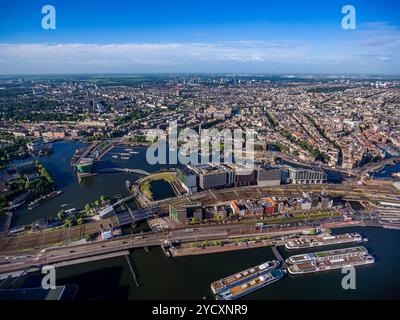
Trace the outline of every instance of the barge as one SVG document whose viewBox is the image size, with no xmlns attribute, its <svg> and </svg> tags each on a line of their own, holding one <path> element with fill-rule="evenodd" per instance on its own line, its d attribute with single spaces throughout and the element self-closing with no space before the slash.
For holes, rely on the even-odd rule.
<svg viewBox="0 0 400 320">
<path fill-rule="evenodd" d="M 60 190 L 56 191 L 53 191 L 47 194 L 40 197 L 33 201 L 28 204 L 28 210 L 33 210 L 45 203 L 54 198 L 62 194 L 64 192 Z"/>
<path fill-rule="evenodd" d="M 242 283 L 222 291 L 216 295 L 216 300 L 234 300 L 242 297 L 255 291 L 271 284 L 283 278 L 286 273 L 286 270 L 277 268 L 270 271 L 266 271 L 257 276 L 250 279 Z"/>
<path fill-rule="evenodd" d="M 241 284 L 264 273 L 271 271 L 276 268 L 280 265 L 279 261 L 273 260 L 245 270 L 232 275 L 221 279 L 212 283 L 211 285 L 211 289 L 214 294 L 217 294 L 223 291 L 233 287 Z"/>
</svg>

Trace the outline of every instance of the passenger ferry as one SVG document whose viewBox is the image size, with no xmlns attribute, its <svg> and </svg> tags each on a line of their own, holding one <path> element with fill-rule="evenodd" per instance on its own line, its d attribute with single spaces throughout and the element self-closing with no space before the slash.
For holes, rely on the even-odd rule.
<svg viewBox="0 0 400 320">
<path fill-rule="evenodd" d="M 336 250 L 316 253 L 315 255 L 311 254 L 308 254 L 290 257 L 287 261 L 291 263 L 287 268 L 289 273 L 294 275 L 326 271 L 331 270 L 352 266 L 356 266 L 363 265 L 372 264 L 376 261 L 373 256 L 369 254 L 367 250 L 363 247 L 343 249 L 340 255 Z M 360 250 L 353 250 L 358 249 Z"/>
<path fill-rule="evenodd" d="M 363 255 L 368 253 L 367 249 L 363 246 L 354 247 L 325 251 L 297 255 L 291 256 L 286 259 L 286 263 L 291 264 L 303 263 L 317 260 L 322 261 L 331 259 L 335 259 L 344 257 L 357 256 Z"/>
<path fill-rule="evenodd" d="M 249 280 L 259 275 L 277 268 L 281 264 L 276 260 L 272 260 L 251 268 L 245 270 L 232 275 L 221 279 L 212 283 L 211 285 L 211 289 L 214 294 L 217 294 L 229 288 L 231 288 Z"/>
<path fill-rule="evenodd" d="M 362 242 L 367 240 L 363 239 L 361 235 L 357 233 L 347 233 L 345 234 L 337 235 L 315 236 L 305 236 L 298 239 L 291 239 L 285 243 L 285 248 L 289 250 L 294 249 L 298 249 L 314 247 L 325 246 L 339 244 L 356 242 L 357 243 Z"/>
</svg>

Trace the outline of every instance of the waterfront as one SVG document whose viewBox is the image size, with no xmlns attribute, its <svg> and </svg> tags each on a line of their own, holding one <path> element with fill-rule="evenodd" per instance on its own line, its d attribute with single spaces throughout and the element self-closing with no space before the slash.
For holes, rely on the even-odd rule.
<svg viewBox="0 0 400 320">
<path fill-rule="evenodd" d="M 138 275 L 139 289 L 135 285 L 124 257 L 116 258 L 57 269 L 57 285 L 68 284 L 77 284 L 79 289 L 76 299 L 203 299 L 213 299 L 210 289 L 210 283 L 221 278 L 275 258 L 270 248 L 252 249 L 208 255 L 167 258 L 160 248 L 151 248 L 149 254 L 144 250 L 132 250 L 131 257 Z M 400 294 L 397 289 L 400 285 L 395 266 L 400 260 L 400 256 L 395 246 L 400 240 L 400 231 L 369 228 L 338 229 L 336 232 L 358 232 L 369 239 L 365 246 L 377 260 L 374 265 L 357 268 L 357 291 L 344 291 L 340 285 L 343 275 L 338 271 L 297 276 L 289 276 L 274 284 L 249 295 L 244 299 L 381 299 L 400 298 Z M 126 195 L 128 191 L 125 184 L 126 180 L 134 181 L 140 177 L 136 174 L 124 173 L 113 173 L 101 174 L 86 179 L 79 185 L 69 161 L 76 149 L 85 145 L 77 142 L 57 142 L 53 154 L 40 160 L 54 177 L 58 188 L 64 193 L 31 212 L 24 207 L 17 211 L 12 225 L 27 224 L 41 217 L 54 217 L 63 204 L 68 204 L 67 208 L 81 208 L 88 202 L 92 202 L 99 198 L 101 194 L 112 196 L 116 194 Z M 146 149 L 134 148 L 138 153 L 123 161 L 112 158 L 113 154 L 123 152 L 123 147 L 116 147 L 97 164 L 98 169 L 130 167 L 154 172 L 166 167 L 150 165 L 145 161 Z M 28 278 L 24 286 L 28 287 L 40 284 L 40 277 L 34 276 Z M 281 247 L 280 250 L 285 258 L 290 255 L 317 250 L 296 250 L 288 252 Z M 155 186 L 153 190 L 157 199 L 165 195 L 165 191 Z M 147 224 L 141 224 L 138 229 L 147 228 Z"/>
<path fill-rule="evenodd" d="M 113 197 L 117 194 L 128 195 L 128 191 L 125 184 L 126 179 L 133 182 L 140 178 L 138 174 L 121 172 L 100 174 L 83 179 L 82 183 L 79 183 L 73 169 L 70 165 L 70 160 L 74 154 L 76 149 L 83 148 L 85 144 L 78 142 L 56 142 L 54 145 L 54 153 L 46 157 L 39 158 L 50 174 L 54 177 L 56 184 L 56 188 L 63 191 L 61 195 L 44 204 L 33 211 L 29 211 L 25 205 L 18 209 L 14 215 L 12 226 L 13 227 L 29 224 L 36 220 L 46 217 L 56 217 L 57 213 L 60 209 L 83 208 L 86 203 L 95 201 L 102 195 Z M 115 153 L 121 153 L 125 147 L 119 146 L 112 150 L 100 161 L 96 163 L 97 169 L 120 168 L 136 168 L 144 170 L 148 172 L 154 172 L 169 166 L 153 165 L 149 165 L 146 160 L 146 149 L 142 148 L 134 148 L 137 153 L 128 160 L 114 160 L 111 156 Z M 14 164 L 31 161 L 37 158 L 30 158 L 22 161 L 15 161 Z M 160 194 L 156 189 L 155 193 Z"/>
<path fill-rule="evenodd" d="M 204 299 L 213 299 L 210 287 L 211 282 L 274 258 L 271 248 L 251 249 L 207 255 L 191 256 L 175 258 L 167 258 L 160 248 L 151 248 L 149 253 L 144 250 L 132 250 L 131 257 L 137 274 L 140 287 L 136 287 L 124 257 L 115 258 L 96 262 L 61 268 L 57 270 L 57 285 L 68 284 L 75 284 L 80 287 L 76 299 Z M 358 232 L 370 240 L 364 244 L 376 260 L 375 264 L 356 268 L 356 290 L 342 290 L 341 281 L 344 275 L 338 270 L 313 274 L 286 277 L 282 280 L 247 296 L 243 299 L 260 299 L 264 300 L 287 299 L 400 299 L 400 294 L 399 290 L 400 282 L 396 265 L 400 262 L 400 254 L 397 248 L 400 238 L 400 231 L 366 227 L 336 229 L 333 233 Z M 319 250 L 295 250 L 287 251 L 282 247 L 278 248 L 286 259 L 289 255 Z M 25 286 L 39 284 L 40 277 L 31 277 Z M 349 247 L 349 245 L 326 247 L 327 250 L 333 248 Z"/>
</svg>

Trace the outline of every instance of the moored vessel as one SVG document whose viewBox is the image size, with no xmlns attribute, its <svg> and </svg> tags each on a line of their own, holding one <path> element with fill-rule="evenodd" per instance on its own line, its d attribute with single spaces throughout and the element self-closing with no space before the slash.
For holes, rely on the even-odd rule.
<svg viewBox="0 0 400 320">
<path fill-rule="evenodd" d="M 29 203 L 27 208 L 31 211 L 45 203 L 50 200 L 62 194 L 64 192 L 60 190 L 56 190 L 49 193 L 40 197 L 33 201 Z"/>
<path fill-rule="evenodd" d="M 251 268 L 245 270 L 232 275 L 221 279 L 212 283 L 211 285 L 211 289 L 214 294 L 217 294 L 222 291 L 227 289 L 238 285 L 263 273 L 268 272 L 272 270 L 277 268 L 280 264 L 278 260 L 272 260 Z"/>
<path fill-rule="evenodd" d="M 375 261 L 374 257 L 368 253 L 367 249 L 363 247 L 355 247 L 351 248 L 341 249 L 336 250 L 326 251 L 293 256 L 289 257 L 286 261 L 288 265 L 287 269 L 290 274 L 301 274 L 318 272 L 332 270 L 352 266 L 358 266 L 362 265 L 373 264 Z"/>
<path fill-rule="evenodd" d="M 288 240 L 285 244 L 285 248 L 289 250 L 294 249 L 300 249 L 305 248 L 325 246 L 339 244 L 347 243 L 351 243 L 355 242 L 356 243 L 361 242 L 364 240 L 359 233 L 345 233 L 347 234 L 336 235 L 314 236 L 304 236 L 297 239 L 292 239 Z"/>
<path fill-rule="evenodd" d="M 286 273 L 285 269 L 276 268 L 270 271 L 263 272 L 259 275 L 237 285 L 226 289 L 217 294 L 216 297 L 217 300 L 235 300 L 262 288 L 271 284 L 283 278 Z"/>
</svg>

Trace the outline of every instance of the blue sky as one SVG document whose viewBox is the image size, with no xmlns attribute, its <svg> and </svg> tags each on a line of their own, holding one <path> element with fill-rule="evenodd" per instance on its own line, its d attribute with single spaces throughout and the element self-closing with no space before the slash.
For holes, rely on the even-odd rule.
<svg viewBox="0 0 400 320">
<path fill-rule="evenodd" d="M 44 1 L 29 0 L 3 1 L 0 5 L 0 74 L 21 73 L 137 72 L 237 72 L 296 73 L 369 73 L 400 74 L 400 1 L 394 0 L 373 1 L 305 0 L 217 0 L 190 1 L 154 0 L 140 1 L 48 0 Z M 41 25 L 41 7 L 47 4 L 54 5 L 57 12 L 57 30 L 42 30 Z M 346 3 L 356 7 L 357 30 L 344 30 L 341 26 L 341 9 Z"/>
</svg>

